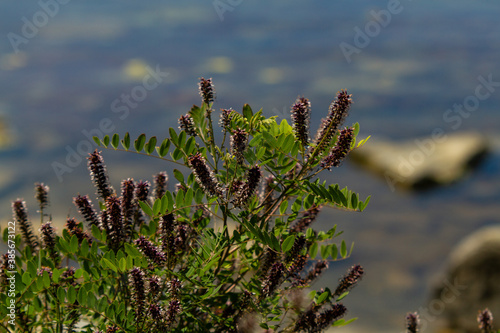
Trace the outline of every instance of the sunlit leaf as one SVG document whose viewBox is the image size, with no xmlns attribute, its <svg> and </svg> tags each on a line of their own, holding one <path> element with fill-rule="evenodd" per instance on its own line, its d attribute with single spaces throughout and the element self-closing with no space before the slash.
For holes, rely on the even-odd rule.
<svg viewBox="0 0 500 333">
<path fill-rule="evenodd" d="M 111 144 L 114 149 L 117 149 L 119 145 L 120 141 L 119 136 L 116 132 L 112 137 Z"/>
<path fill-rule="evenodd" d="M 146 142 L 146 136 L 145 134 L 141 134 L 135 141 L 134 143 L 134 147 L 137 152 L 141 152 L 142 151 L 144 146 Z"/>
<path fill-rule="evenodd" d="M 127 132 L 124 137 L 121 141 L 121 143 L 125 150 L 128 150 L 130 147 L 130 136 L 128 132 Z"/>
</svg>

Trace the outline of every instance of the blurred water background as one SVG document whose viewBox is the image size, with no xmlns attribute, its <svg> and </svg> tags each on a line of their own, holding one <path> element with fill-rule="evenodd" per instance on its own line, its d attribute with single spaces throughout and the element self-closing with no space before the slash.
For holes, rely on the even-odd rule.
<svg viewBox="0 0 500 333">
<path fill-rule="evenodd" d="M 196 85 L 199 77 L 213 77 L 217 92 L 216 108 L 240 109 L 245 102 L 267 114 L 289 119 L 290 106 L 299 94 L 311 99 L 313 114 L 310 127 L 314 132 L 337 91 L 343 87 L 353 94 L 354 104 L 346 124 L 360 122 L 362 136 L 406 140 L 428 135 L 437 127 L 448 133 L 476 130 L 498 139 L 500 95 L 499 87 L 454 129 L 443 117 L 445 111 L 474 93 L 480 75 L 499 82 L 500 23 L 498 19 L 498 3 L 494 1 L 344 1 L 181 1 L 62 1 L 55 7 L 44 9 L 38 1 L 10 1 L 0 3 L 0 110 L 4 147 L 0 153 L 0 215 L 2 228 L 11 217 L 10 201 L 19 197 L 26 199 L 33 220 L 38 221 L 33 194 L 33 183 L 42 181 L 51 187 L 51 211 L 54 221 L 62 226 L 67 215 L 78 216 L 71 199 L 76 194 L 94 194 L 84 160 L 78 161 L 78 151 L 90 150 L 89 135 L 130 132 L 132 136 L 142 133 L 165 137 L 169 127 L 177 127 L 177 119 L 199 101 Z M 365 196 L 372 195 L 371 203 L 362 214 L 324 209 L 316 225 L 317 229 L 327 229 L 334 224 L 345 230 L 344 240 L 355 243 L 354 256 L 343 262 L 335 263 L 316 285 L 334 288 L 340 275 L 351 265 L 361 262 L 367 274 L 362 283 L 344 300 L 351 317 L 360 317 L 351 327 L 339 331 L 403 331 L 405 313 L 426 306 L 430 284 L 443 269 L 449 252 L 458 241 L 480 227 L 500 223 L 500 159 L 498 146 L 476 171 L 455 185 L 421 193 L 395 191 L 382 179 L 376 178 L 348 162 L 326 176 L 328 181 L 346 185 Z M 103 151 L 115 189 L 122 178 L 149 179 L 154 173 L 173 168 L 160 160 L 121 152 Z M 143 98 L 127 105 L 122 96 L 138 91 L 148 73 L 144 66 L 162 71 L 161 82 Z M 355 34 L 376 22 L 372 12 L 393 9 L 388 23 L 371 31 L 368 42 L 355 44 Z M 339 46 L 344 42 L 359 50 L 346 58 Z M 33 29 L 23 28 L 27 21 L 39 25 Z M 54 164 L 68 167 L 55 173 Z M 70 160 L 66 160 L 70 151 L 76 151 Z"/>
</svg>

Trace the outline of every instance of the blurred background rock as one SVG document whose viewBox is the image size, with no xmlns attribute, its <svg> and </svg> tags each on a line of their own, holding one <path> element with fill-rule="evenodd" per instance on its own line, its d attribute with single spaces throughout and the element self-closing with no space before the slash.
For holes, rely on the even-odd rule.
<svg viewBox="0 0 500 333">
<path fill-rule="evenodd" d="M 49 8 L 50 16 L 41 4 L 47 2 L 3 2 L 0 6 L 0 111 L 9 143 L 1 149 L 0 214 L 2 227 L 11 218 L 10 202 L 18 197 L 26 198 L 33 221 L 37 221 L 33 184 L 42 181 L 51 187 L 51 215 L 60 227 L 68 216 L 78 216 L 71 200 L 75 194 L 95 194 L 86 171 L 85 152 L 93 148 L 89 137 L 107 131 L 137 135 L 144 132 L 162 138 L 193 103 L 200 104 L 196 85 L 199 77 L 213 77 L 217 92 L 216 108 L 240 108 L 245 102 L 267 114 L 290 120 L 289 109 L 298 94 L 306 96 L 312 101 L 311 132 L 315 131 L 336 92 L 343 87 L 353 94 L 354 106 L 345 124 L 361 123 L 361 136 L 400 142 L 431 136 L 437 128 L 447 135 L 465 131 L 479 132 L 497 143 L 476 169 L 454 184 L 423 192 L 401 191 L 393 187 L 383 178 L 377 178 L 347 161 L 327 176 L 327 180 L 372 197 L 370 206 L 361 214 L 324 209 L 315 227 L 325 229 L 337 223 L 347 242 L 355 242 L 354 254 L 349 260 L 332 264 L 316 286 L 335 286 L 339 277 L 351 264 L 362 263 L 367 276 L 345 301 L 350 317 L 360 317 L 355 323 L 339 332 L 402 332 L 406 312 L 425 310 L 432 297 L 433 281 L 446 271 L 447 256 L 457 243 L 480 228 L 500 224 L 500 161 L 498 132 L 500 121 L 500 88 L 495 86 L 490 95 L 465 116 L 447 112 L 474 94 L 481 76 L 499 82 L 500 24 L 498 18 L 498 4 L 493 1 L 401 1 L 394 11 L 386 1 L 361 1 L 303 2 L 294 0 L 266 2 L 242 1 L 184 1 L 175 3 L 153 0 L 143 3 L 132 1 L 72 1 Z M 119 152 L 105 151 L 104 155 L 114 187 L 124 178 L 147 179 L 160 170 L 171 171 L 172 166 L 159 160 Z M 155 89 L 144 90 L 144 79 L 156 68 L 164 73 Z M 384 26 L 376 21 L 382 9 L 394 12 Z M 359 50 L 346 58 L 340 45 L 350 44 Z M 368 28 L 369 37 L 364 42 L 356 35 Z M 38 24 L 30 33 L 25 23 Z M 227 4 L 223 13 L 213 5 Z"/>
</svg>

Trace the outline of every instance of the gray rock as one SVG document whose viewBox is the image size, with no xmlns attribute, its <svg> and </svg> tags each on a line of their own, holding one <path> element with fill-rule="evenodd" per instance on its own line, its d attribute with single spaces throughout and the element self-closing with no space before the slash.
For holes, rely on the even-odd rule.
<svg viewBox="0 0 500 333">
<path fill-rule="evenodd" d="M 450 134 L 435 131 L 431 137 L 421 138 L 399 143 L 381 140 L 371 139 L 362 147 L 351 152 L 351 160 L 383 177 L 391 188 L 399 187 L 417 190 L 440 185 L 447 185 L 460 179 L 468 170 L 476 165 L 485 156 L 489 149 L 487 139 L 480 134 L 471 132 Z"/>
<path fill-rule="evenodd" d="M 500 328 L 500 226 L 492 226 L 483 228 L 469 236 L 456 246 L 450 255 L 447 272 L 434 289 L 432 299 L 429 303 L 427 308 L 433 322 L 429 322 L 429 326 L 439 326 L 435 332 L 466 333 L 479 332 L 478 325 L 476 319 L 479 311 L 488 308 L 493 314 L 494 319 L 493 323 L 495 328 Z M 433 313 L 435 318 L 432 318 Z"/>
</svg>

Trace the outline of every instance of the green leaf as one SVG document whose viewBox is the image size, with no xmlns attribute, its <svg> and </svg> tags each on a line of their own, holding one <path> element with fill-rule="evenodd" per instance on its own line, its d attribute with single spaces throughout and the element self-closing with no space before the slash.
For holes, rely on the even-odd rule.
<svg viewBox="0 0 500 333">
<path fill-rule="evenodd" d="M 128 150 L 130 147 L 130 136 L 128 132 L 127 132 L 124 137 L 121 141 L 121 143 L 125 150 Z"/>
<path fill-rule="evenodd" d="M 92 137 L 92 138 L 95 143 L 99 146 L 101 146 L 101 143 L 99 137 L 95 136 Z"/>
<path fill-rule="evenodd" d="M 176 148 L 173 153 L 171 153 L 173 160 L 176 161 L 180 159 L 184 156 L 184 153 L 178 148 Z"/>
<path fill-rule="evenodd" d="M 22 276 L 22 281 L 25 285 L 29 285 L 31 282 L 32 281 L 30 273 L 26 271 Z"/>
<path fill-rule="evenodd" d="M 202 189 L 198 188 L 195 193 L 195 200 L 196 204 L 201 204 L 203 201 L 204 193 Z"/>
<path fill-rule="evenodd" d="M 172 212 L 174 208 L 174 200 L 171 192 L 170 191 L 166 191 L 165 195 L 167 198 L 167 210 L 168 212 Z"/>
<path fill-rule="evenodd" d="M 72 304 L 76 301 L 77 295 L 76 291 L 74 287 L 70 285 L 68 288 L 67 296 L 68 302 Z"/>
<path fill-rule="evenodd" d="M 195 137 L 191 136 L 187 141 L 185 147 L 184 146 L 184 151 L 185 151 L 187 155 L 191 155 L 196 149 L 196 141 Z"/>
<path fill-rule="evenodd" d="M 243 108 L 242 113 L 245 118 L 249 120 L 252 118 L 253 114 L 253 112 L 251 108 L 248 104 L 244 104 Z"/>
<path fill-rule="evenodd" d="M 285 200 L 280 204 L 280 214 L 283 215 L 286 213 L 288 206 L 288 202 L 289 201 Z"/>
<path fill-rule="evenodd" d="M 272 147 L 270 148 L 276 148 L 277 146 L 277 142 L 275 138 L 275 137 L 268 133 L 269 132 L 263 131 L 262 134 L 267 143 Z"/>
<path fill-rule="evenodd" d="M 289 251 L 290 251 L 293 246 L 295 239 L 296 236 L 294 235 L 289 235 L 283 242 L 282 247 L 282 251 L 285 253 Z"/>
<path fill-rule="evenodd" d="M 174 176 L 182 185 L 185 181 L 184 177 L 182 173 L 183 172 L 181 172 L 177 169 L 175 169 L 173 170 Z"/>
<path fill-rule="evenodd" d="M 84 239 L 81 244 L 80 247 L 80 253 L 83 257 L 87 257 L 87 255 L 89 251 L 89 245 L 87 239 Z"/>
<path fill-rule="evenodd" d="M 92 235 L 97 239 L 99 240 L 103 240 L 100 238 L 102 238 L 102 234 L 98 227 L 96 225 L 92 225 L 91 228 Z"/>
<path fill-rule="evenodd" d="M 145 152 L 149 155 L 150 155 L 154 152 L 156 147 L 157 140 L 158 139 L 154 136 L 149 139 L 149 140 L 145 145 Z"/>
<path fill-rule="evenodd" d="M 70 252 L 72 253 L 76 253 L 78 250 L 79 246 L 78 241 L 78 237 L 75 235 L 74 234 L 71 238 L 69 246 L 70 248 Z"/>
<path fill-rule="evenodd" d="M 319 243 L 315 242 L 310 246 L 309 251 L 309 252 L 311 259 L 315 259 L 316 256 L 318 251 L 318 244 Z"/>
<path fill-rule="evenodd" d="M 164 139 L 157 152 L 160 157 L 164 157 L 168 152 L 170 145 L 170 140 L 168 139 Z"/>
<path fill-rule="evenodd" d="M 156 216 L 160 213 L 161 207 L 161 199 L 156 199 L 154 202 L 152 210 L 153 210 L 153 212 L 152 216 Z"/>
<path fill-rule="evenodd" d="M 341 300 L 346 297 L 349 293 L 349 291 L 346 291 L 340 295 L 336 300 L 337 302 Z"/>
<path fill-rule="evenodd" d="M 106 297 L 102 297 L 99 301 L 99 302 L 97 306 L 98 311 L 102 313 L 103 312 L 105 311 L 108 306 L 107 298 Z"/>
<path fill-rule="evenodd" d="M 267 235 L 269 235 L 270 241 L 270 245 L 274 251 L 279 252 L 280 250 L 280 245 L 278 240 L 274 234 L 274 233 L 271 232 Z"/>
<path fill-rule="evenodd" d="M 359 206 L 359 210 L 362 211 L 365 209 L 368 204 L 370 200 L 371 196 L 368 196 L 366 200 L 364 202 L 360 202 Z"/>
<path fill-rule="evenodd" d="M 63 303 L 65 300 L 66 296 L 66 292 L 63 287 L 59 287 L 57 290 L 57 297 L 60 303 Z"/>
<path fill-rule="evenodd" d="M 127 262 L 125 258 L 121 258 L 119 261 L 119 267 L 121 272 L 126 272 L 127 270 Z"/>
<path fill-rule="evenodd" d="M 146 142 L 146 136 L 145 134 L 141 134 L 135 141 L 134 143 L 134 147 L 137 152 L 141 152 L 142 151 L 144 146 Z"/>
<path fill-rule="evenodd" d="M 94 308 L 96 303 L 97 303 L 97 300 L 93 292 L 89 292 L 87 296 L 87 302 L 86 302 L 89 308 Z"/>
<path fill-rule="evenodd" d="M 177 209 L 181 208 L 183 207 L 184 199 L 184 192 L 183 190 L 179 190 L 177 193 L 176 197 L 176 201 L 175 205 Z"/>
<path fill-rule="evenodd" d="M 325 259 L 330 255 L 331 249 L 330 251 L 331 245 L 321 245 L 320 251 L 322 259 L 324 260 Z"/>
<path fill-rule="evenodd" d="M 101 260 L 101 264 L 104 268 L 105 267 L 109 268 L 115 272 L 117 272 L 117 268 L 110 260 L 106 258 L 102 258 Z"/>
<path fill-rule="evenodd" d="M 341 327 L 349 324 L 353 322 L 359 318 L 353 318 L 346 321 L 345 319 L 340 319 L 336 321 L 332 324 L 332 327 Z"/>
<path fill-rule="evenodd" d="M 169 129 L 170 139 L 174 145 L 178 147 L 178 136 L 175 130 L 171 126 Z"/>
<path fill-rule="evenodd" d="M 341 245 L 340 254 L 342 258 L 346 258 L 347 254 L 347 249 L 346 244 L 344 240 L 342 240 Z"/>
<path fill-rule="evenodd" d="M 359 123 L 357 122 L 353 125 L 354 130 L 353 132 L 355 138 L 358 134 L 360 129 Z"/>
<path fill-rule="evenodd" d="M 337 259 L 338 253 L 338 249 L 336 245 L 337 244 L 332 244 L 331 251 L 330 255 L 334 260 Z"/>
<path fill-rule="evenodd" d="M 56 268 L 55 267 L 52 271 L 52 280 L 54 283 L 58 283 L 59 282 L 59 278 L 62 272 L 62 271 Z"/>
<path fill-rule="evenodd" d="M 117 149 L 120 142 L 119 136 L 116 132 L 112 137 L 111 144 L 114 149 Z"/>
<path fill-rule="evenodd" d="M 48 289 L 50 287 L 51 283 L 50 277 L 47 271 L 43 271 L 42 277 L 45 290 L 46 289 Z"/>
<path fill-rule="evenodd" d="M 139 201 L 139 204 L 141 208 L 144 212 L 145 213 L 149 216 L 154 216 L 152 208 L 150 207 L 148 203 L 141 201 Z"/>
<path fill-rule="evenodd" d="M 353 209 L 356 209 L 358 205 L 358 198 L 356 194 L 357 193 L 352 193 L 351 198 L 351 205 Z"/>
<path fill-rule="evenodd" d="M 325 300 L 326 300 L 330 293 L 328 292 L 330 291 L 326 291 L 322 293 L 318 298 L 316 302 L 316 304 L 323 304 Z"/>
<path fill-rule="evenodd" d="M 87 291 L 86 293 L 85 288 L 81 287 L 80 288 L 78 292 L 77 298 L 79 303 L 81 304 L 85 304 L 87 296 Z"/>
<path fill-rule="evenodd" d="M 185 148 L 185 142 L 187 135 L 185 131 L 181 131 L 179 134 L 178 141 L 178 147 L 183 148 Z"/>
<path fill-rule="evenodd" d="M 105 135 L 102 141 L 105 147 L 108 147 L 110 142 L 110 140 L 109 135 Z"/>
</svg>

